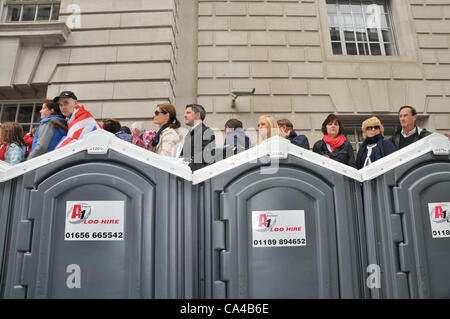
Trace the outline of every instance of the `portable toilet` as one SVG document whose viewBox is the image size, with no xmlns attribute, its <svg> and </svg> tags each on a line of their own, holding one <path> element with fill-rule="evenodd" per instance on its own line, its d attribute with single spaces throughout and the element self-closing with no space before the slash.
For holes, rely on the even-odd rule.
<svg viewBox="0 0 450 319">
<path fill-rule="evenodd" d="M 200 222 L 199 228 L 204 230 L 200 236 L 200 298 L 366 298 L 364 259 L 365 239 L 359 231 L 364 227 L 360 175 L 356 169 L 291 144 L 288 140 L 275 136 L 255 147 L 197 171 L 193 172 L 194 195 L 193 200 L 196 204 Z"/>
<path fill-rule="evenodd" d="M 193 298 L 197 297 L 196 215 L 191 212 L 192 174 L 188 166 L 175 159 L 164 157 L 119 139 L 104 130 L 89 133 L 84 139 L 15 166 L 1 167 L 0 188 L 2 230 L 1 235 L 3 260 L 1 294 L 2 298 Z"/>
</svg>

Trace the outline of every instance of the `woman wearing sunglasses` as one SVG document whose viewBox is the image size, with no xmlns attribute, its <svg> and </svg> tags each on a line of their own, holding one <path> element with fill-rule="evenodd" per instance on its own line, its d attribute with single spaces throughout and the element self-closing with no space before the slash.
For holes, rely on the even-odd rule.
<svg viewBox="0 0 450 319">
<path fill-rule="evenodd" d="M 396 151 L 394 144 L 388 140 L 384 140 L 384 128 L 380 121 L 377 117 L 372 117 L 362 122 L 362 132 L 365 139 L 358 152 L 356 162 L 358 170 L 369 165 L 373 162 L 392 153 Z"/>
<path fill-rule="evenodd" d="M 166 156 L 174 157 L 177 150 L 177 147 L 181 140 L 179 135 L 176 131 L 181 125 L 179 121 L 176 117 L 176 110 L 174 106 L 168 103 L 158 105 L 154 113 L 153 122 L 159 126 L 159 129 L 156 134 L 153 138 L 149 145 L 149 149 L 154 152 L 161 155 Z"/>
</svg>

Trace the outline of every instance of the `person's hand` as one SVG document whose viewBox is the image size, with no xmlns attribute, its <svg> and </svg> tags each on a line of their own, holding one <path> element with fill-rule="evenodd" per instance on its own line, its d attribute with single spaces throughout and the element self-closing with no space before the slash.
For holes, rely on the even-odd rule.
<svg viewBox="0 0 450 319">
<path fill-rule="evenodd" d="M 448 133 L 444 133 L 445 136 L 448 137 L 449 141 L 450 139 L 450 134 Z"/>
</svg>

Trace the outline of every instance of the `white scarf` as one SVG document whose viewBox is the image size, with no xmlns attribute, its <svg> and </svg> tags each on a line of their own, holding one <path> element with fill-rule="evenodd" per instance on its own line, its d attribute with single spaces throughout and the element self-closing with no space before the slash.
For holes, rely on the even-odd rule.
<svg viewBox="0 0 450 319">
<path fill-rule="evenodd" d="M 377 144 L 372 144 L 367 146 L 367 156 L 364 163 L 363 167 L 365 167 L 371 164 L 372 162 L 370 158 L 372 151 L 373 148 L 377 146 Z"/>
</svg>

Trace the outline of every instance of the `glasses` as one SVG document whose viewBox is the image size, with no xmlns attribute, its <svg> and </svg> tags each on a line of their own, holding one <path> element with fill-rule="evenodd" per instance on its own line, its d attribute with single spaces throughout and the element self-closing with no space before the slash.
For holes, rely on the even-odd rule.
<svg viewBox="0 0 450 319">
<path fill-rule="evenodd" d="M 157 117 L 160 113 L 164 114 L 167 114 L 167 112 L 163 111 L 154 110 L 156 111 L 154 113 Z"/>
<path fill-rule="evenodd" d="M 366 127 L 366 130 L 371 130 L 375 129 L 376 130 L 380 129 L 380 126 L 370 126 Z"/>
</svg>

